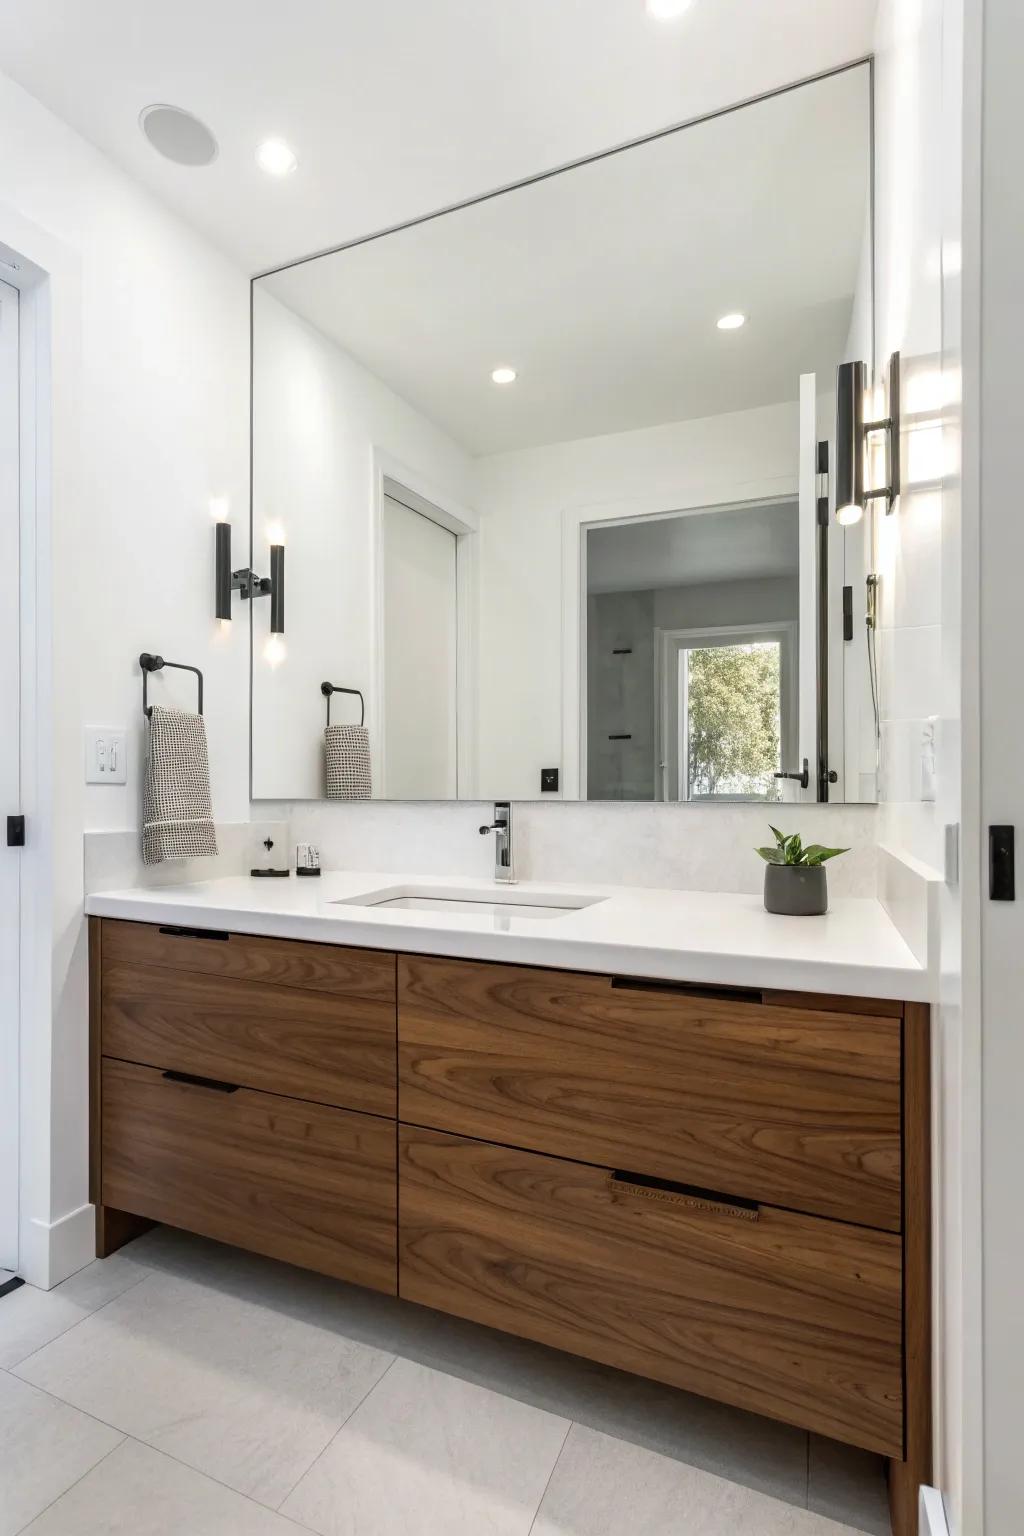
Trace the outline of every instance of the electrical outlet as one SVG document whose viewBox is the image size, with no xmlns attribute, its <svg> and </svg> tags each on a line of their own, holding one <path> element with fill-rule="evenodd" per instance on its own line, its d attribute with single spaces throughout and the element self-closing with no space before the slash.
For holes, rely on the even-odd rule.
<svg viewBox="0 0 1024 1536">
<path fill-rule="evenodd" d="M 85 728 L 85 783 L 90 784 L 101 784 L 122 785 L 127 783 L 127 739 L 125 731 L 107 728 Z"/>
</svg>

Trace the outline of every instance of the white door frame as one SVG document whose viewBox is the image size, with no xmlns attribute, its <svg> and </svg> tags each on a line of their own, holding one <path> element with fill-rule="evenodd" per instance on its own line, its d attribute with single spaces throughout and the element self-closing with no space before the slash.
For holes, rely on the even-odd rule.
<svg viewBox="0 0 1024 1536">
<path fill-rule="evenodd" d="M 798 477 L 794 475 L 766 476 L 754 481 L 728 481 L 691 487 L 674 496 L 670 494 L 562 509 L 562 583 L 563 605 L 562 653 L 562 799 L 579 799 L 585 791 L 587 772 L 587 718 L 583 666 L 587 643 L 587 532 L 591 526 L 622 524 L 638 519 L 657 520 L 685 515 L 706 515 L 725 510 L 738 510 L 798 498 Z"/>
<path fill-rule="evenodd" d="M 0 234 L 18 245 L 0 242 L 0 277 L 19 292 L 19 456 L 20 460 L 19 571 L 20 639 L 20 811 L 26 816 L 27 841 L 20 855 L 20 982 L 18 1046 L 18 1274 L 41 1287 L 55 1283 L 51 1237 L 51 1089 L 54 877 L 51 814 L 53 799 L 52 712 L 49 707 L 52 673 L 52 584 L 51 531 L 55 280 L 59 285 L 62 318 L 68 322 L 78 299 L 78 268 L 65 249 L 7 207 L 0 205 Z"/>
<path fill-rule="evenodd" d="M 5 572 L 5 580 L 19 584 L 15 607 L 4 614 L 3 645 L 14 663 L 10 679 L 12 696 L 3 700 L 3 714 L 8 728 L 13 714 L 12 752 L 9 764 L 6 759 L 0 817 L 21 811 L 21 674 L 20 572 L 21 568 L 20 411 L 21 369 L 19 331 L 20 292 L 0 277 L 0 514 L 4 536 L 12 535 L 8 550 L 16 563 Z M 4 961 L 0 971 L 0 1158 L 0 1270 L 17 1271 L 19 1255 L 19 1121 L 21 1010 L 21 879 L 20 852 L 2 845 L 0 854 L 4 867 L 4 885 L 13 897 L 13 913 L 2 913 Z M 6 783 L 8 768 L 12 770 L 13 783 Z M 0 275 L 10 270 L 6 263 L 0 265 Z M 8 931 L 7 922 L 13 914 L 13 926 Z"/>
<path fill-rule="evenodd" d="M 370 695 L 372 703 L 371 761 L 375 798 L 388 798 L 385 779 L 384 636 L 384 574 L 383 541 L 384 501 L 389 496 L 452 532 L 456 538 L 456 596 L 457 618 L 456 661 L 456 799 L 474 798 L 477 773 L 477 662 L 479 534 L 479 514 L 377 445 L 372 448 L 371 534 L 371 612 L 372 654 Z"/>
</svg>

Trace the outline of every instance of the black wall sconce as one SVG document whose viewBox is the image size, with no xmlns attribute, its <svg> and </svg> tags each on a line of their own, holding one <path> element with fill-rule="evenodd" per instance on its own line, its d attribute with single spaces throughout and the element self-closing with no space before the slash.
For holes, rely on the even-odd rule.
<svg viewBox="0 0 1024 1536">
<path fill-rule="evenodd" d="M 231 569 L 231 525 L 225 522 L 218 522 L 215 526 L 215 612 L 217 619 L 230 620 L 232 616 L 231 601 L 233 591 L 239 591 L 244 601 L 268 594 L 271 599 L 271 633 L 284 634 L 284 603 L 285 589 L 284 566 L 284 545 L 276 544 L 270 546 L 270 577 L 259 577 L 249 568 Z"/>
<path fill-rule="evenodd" d="M 900 355 L 897 351 L 890 357 L 887 374 L 888 416 L 877 420 L 864 421 L 864 406 L 867 389 L 867 368 L 862 361 L 844 363 L 839 366 L 837 375 L 836 518 L 841 525 L 848 526 L 861 520 L 868 500 L 886 498 L 886 514 L 891 513 L 901 488 L 900 442 Z M 866 451 L 869 434 L 886 432 L 886 485 L 873 489 L 866 489 Z"/>
</svg>

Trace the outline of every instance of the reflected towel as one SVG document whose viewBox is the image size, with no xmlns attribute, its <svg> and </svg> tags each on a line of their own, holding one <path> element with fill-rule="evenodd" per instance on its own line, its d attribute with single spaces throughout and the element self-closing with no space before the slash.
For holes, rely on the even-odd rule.
<svg viewBox="0 0 1024 1536">
<path fill-rule="evenodd" d="M 324 733 L 326 797 L 353 800 L 370 799 L 372 791 L 369 737 L 366 727 L 349 724 L 329 725 Z"/>
<path fill-rule="evenodd" d="M 154 706 L 148 720 L 143 803 L 143 859 L 147 865 L 175 859 L 215 856 L 218 852 L 212 813 L 207 742 L 204 719 L 197 714 Z"/>
</svg>

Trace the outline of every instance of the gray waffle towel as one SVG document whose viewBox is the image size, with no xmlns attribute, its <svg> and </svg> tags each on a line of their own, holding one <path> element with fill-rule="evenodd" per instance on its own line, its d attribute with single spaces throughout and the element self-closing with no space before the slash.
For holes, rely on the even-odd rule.
<svg viewBox="0 0 1024 1536">
<path fill-rule="evenodd" d="M 216 855 L 218 851 L 212 814 L 207 741 L 204 719 L 197 714 L 154 706 L 148 721 L 143 806 L 143 859 L 147 865 L 169 860 Z"/>
<path fill-rule="evenodd" d="M 326 786 L 326 797 L 353 800 L 370 799 L 372 794 L 369 736 L 366 727 L 347 724 L 327 726 L 324 735 Z"/>
</svg>

